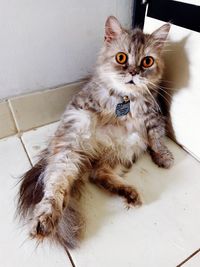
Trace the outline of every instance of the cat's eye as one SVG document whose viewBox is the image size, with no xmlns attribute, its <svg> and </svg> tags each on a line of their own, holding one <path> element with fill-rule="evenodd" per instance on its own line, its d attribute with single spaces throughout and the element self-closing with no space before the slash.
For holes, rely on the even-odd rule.
<svg viewBox="0 0 200 267">
<path fill-rule="evenodd" d="M 121 64 L 125 64 L 127 62 L 128 58 L 127 54 L 126 54 L 123 52 L 118 52 L 115 57 L 115 58 L 117 62 L 117 63 Z"/>
<path fill-rule="evenodd" d="M 153 57 L 149 56 L 146 56 L 146 57 L 142 59 L 141 66 L 145 68 L 149 68 L 150 67 L 154 64 L 154 60 Z"/>
</svg>

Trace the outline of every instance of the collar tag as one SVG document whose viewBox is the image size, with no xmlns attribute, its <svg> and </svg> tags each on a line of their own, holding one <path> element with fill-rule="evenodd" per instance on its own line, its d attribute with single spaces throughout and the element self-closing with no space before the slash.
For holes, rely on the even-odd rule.
<svg viewBox="0 0 200 267">
<path fill-rule="evenodd" d="M 117 104 L 115 112 L 117 117 L 123 116 L 127 115 L 130 111 L 130 101 L 128 96 L 124 96 L 123 98 L 123 102 Z"/>
</svg>

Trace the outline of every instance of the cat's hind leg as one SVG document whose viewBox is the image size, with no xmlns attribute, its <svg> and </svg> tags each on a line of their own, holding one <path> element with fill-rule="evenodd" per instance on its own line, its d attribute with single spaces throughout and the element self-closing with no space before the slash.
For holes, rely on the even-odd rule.
<svg viewBox="0 0 200 267">
<path fill-rule="evenodd" d="M 90 139 L 90 121 L 91 123 L 90 115 L 86 111 L 72 108 L 67 110 L 63 116 L 63 120 L 51 141 L 48 147 L 48 153 L 46 157 L 46 166 L 44 170 L 42 178 L 43 188 L 43 196 L 40 202 L 36 204 L 33 212 L 32 221 L 31 236 L 39 238 L 47 236 L 55 232 L 58 223 L 62 217 L 64 209 L 68 206 L 69 200 L 71 196 L 71 191 L 75 181 L 79 178 L 79 174 L 83 169 L 85 171 L 90 163 L 88 156 L 84 153 L 80 146 L 81 141 Z"/>
<path fill-rule="evenodd" d="M 89 178 L 90 182 L 91 182 L 104 189 L 108 191 L 121 197 L 125 198 L 126 202 L 131 205 L 138 206 L 142 204 L 139 193 L 137 191 L 134 187 L 126 183 L 126 181 L 122 178 L 116 174 L 110 166 L 106 164 L 102 164 L 104 165 L 100 165 L 93 170 Z"/>
<path fill-rule="evenodd" d="M 70 196 L 70 192 L 75 180 L 77 179 L 79 171 L 78 165 L 80 164 L 80 157 L 77 153 L 70 151 L 66 150 L 65 152 L 62 152 L 49 159 L 47 166 L 46 166 L 42 180 L 43 186 L 43 196 L 40 202 L 37 204 L 35 206 L 32 218 L 32 223 L 30 235 L 35 238 L 43 238 L 53 233 L 63 213 L 64 208 L 68 205 L 69 200 Z"/>
</svg>

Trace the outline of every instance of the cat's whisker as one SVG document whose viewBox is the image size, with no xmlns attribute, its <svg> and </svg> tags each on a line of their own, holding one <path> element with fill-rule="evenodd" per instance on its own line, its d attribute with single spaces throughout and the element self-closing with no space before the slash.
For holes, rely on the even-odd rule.
<svg viewBox="0 0 200 267">
<path fill-rule="evenodd" d="M 159 105 L 154 97 L 151 93 L 147 86 L 144 86 L 145 89 L 149 94 L 156 105 L 160 112 L 161 112 L 160 106 Z"/>
<path fill-rule="evenodd" d="M 158 91 L 153 88 L 152 89 L 156 91 L 154 92 L 157 92 L 160 96 L 161 94 L 161 98 L 162 96 L 169 105 L 171 104 L 167 98 L 159 91 Z"/>
<path fill-rule="evenodd" d="M 164 89 L 165 89 L 173 91 L 178 89 L 175 88 L 164 86 L 160 84 L 159 83 L 159 87 L 160 87 Z"/>
<path fill-rule="evenodd" d="M 171 100 L 173 96 L 168 92 L 162 88 L 160 87 L 158 87 L 158 92 L 160 92 L 160 90 L 163 94 L 168 96 L 168 98 L 169 96 Z"/>
<path fill-rule="evenodd" d="M 162 91 L 170 97 L 171 100 L 172 96 L 167 92 L 165 91 L 167 90 L 164 90 L 158 86 L 151 82 L 151 84 L 155 87 L 151 87 L 152 91 L 153 90 L 162 96 L 169 105 L 170 105 L 170 103 L 168 99 L 167 100 L 166 95 L 165 97 L 163 93 L 162 95 Z M 160 88 L 161 91 L 159 91 Z"/>
<path fill-rule="evenodd" d="M 174 82 L 169 80 L 164 79 L 160 79 L 160 81 L 166 83 L 174 85 Z"/>
<path fill-rule="evenodd" d="M 170 93 L 169 95 L 169 91 L 168 93 L 167 90 L 171 90 L 173 93 L 174 89 L 172 88 L 166 87 L 159 85 L 154 84 L 154 83 L 149 81 L 149 84 L 153 86 L 158 89 L 160 89 L 164 92 L 170 96 L 172 95 Z"/>
<path fill-rule="evenodd" d="M 160 92 L 157 93 L 160 95 L 163 99 L 164 97 L 164 99 L 169 106 L 171 105 L 171 104 L 167 98 Z"/>
<path fill-rule="evenodd" d="M 172 98 L 172 95 L 162 88 L 160 86 L 159 89 L 160 90 L 164 93 L 162 94 L 165 94 L 171 98 Z"/>
</svg>

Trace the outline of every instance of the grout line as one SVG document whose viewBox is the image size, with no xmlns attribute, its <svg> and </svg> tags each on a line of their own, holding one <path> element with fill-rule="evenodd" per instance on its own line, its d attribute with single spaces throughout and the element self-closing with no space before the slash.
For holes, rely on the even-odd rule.
<svg viewBox="0 0 200 267">
<path fill-rule="evenodd" d="M 18 124 L 17 119 L 15 115 L 15 113 L 13 109 L 12 105 L 10 101 L 10 99 L 7 100 L 10 111 L 15 125 L 17 131 L 18 137 L 26 154 L 28 159 L 31 166 L 33 166 L 30 156 L 23 141 L 20 133 L 20 129 Z"/>
<path fill-rule="evenodd" d="M 12 112 L 10 104 L 8 100 L 4 101 L 7 102 L 9 111 L 12 119 L 12 121 L 14 124 L 15 129 L 16 133 L 18 132 L 18 128 L 15 121 L 13 114 L 13 110 Z"/>
<path fill-rule="evenodd" d="M 34 94 L 46 92 L 62 88 L 73 86 L 82 86 L 89 81 L 90 77 L 90 75 L 88 75 L 86 76 L 75 81 L 74 81 L 67 83 L 59 84 L 55 86 L 52 87 L 52 86 L 45 88 L 38 89 L 32 90 L 27 92 L 9 96 L 5 97 L 1 99 L 0 98 L 0 102 L 6 101 L 10 99 L 13 99 L 22 97 Z"/>
<path fill-rule="evenodd" d="M 177 141 L 173 138 L 169 136 L 165 136 L 167 137 L 179 147 L 189 155 L 195 160 L 199 163 L 200 163 L 200 158 L 195 154 L 188 149 L 183 145 L 179 143 L 177 142 L 179 141 Z"/>
<path fill-rule="evenodd" d="M 72 267 L 76 267 L 72 257 L 68 249 L 65 248 L 65 252 L 66 252 L 70 261 L 72 265 Z"/>
<path fill-rule="evenodd" d="M 51 124 L 56 123 L 60 121 L 60 119 L 56 119 L 58 120 L 54 120 L 46 123 L 31 127 L 31 128 L 24 130 L 20 131 L 20 133 L 25 133 L 30 131 L 35 130 L 42 127 L 47 126 Z"/>
<path fill-rule="evenodd" d="M 198 162 L 200 163 L 200 158 L 195 154 L 188 149 L 183 145 L 182 144 L 182 149 L 185 151 L 191 156 Z"/>
<path fill-rule="evenodd" d="M 16 116 L 11 103 L 9 98 L 8 100 L 7 100 L 10 111 L 15 124 L 15 126 L 17 130 L 18 134 L 20 131 L 20 130 L 17 120 Z"/>
<path fill-rule="evenodd" d="M 21 136 L 19 136 L 20 141 L 25 152 L 29 161 L 30 164 L 33 168 L 33 163 L 32 162 L 29 154 L 23 141 Z"/>
<path fill-rule="evenodd" d="M 188 257 L 186 259 L 176 266 L 177 267 L 181 267 L 182 266 L 187 262 L 198 253 L 200 252 L 200 248 L 197 250 Z"/>
</svg>

